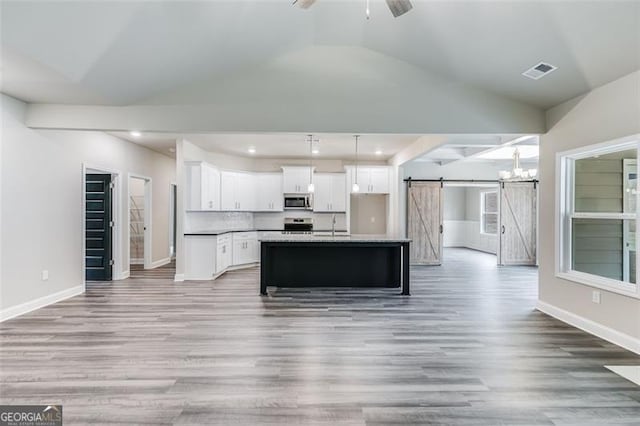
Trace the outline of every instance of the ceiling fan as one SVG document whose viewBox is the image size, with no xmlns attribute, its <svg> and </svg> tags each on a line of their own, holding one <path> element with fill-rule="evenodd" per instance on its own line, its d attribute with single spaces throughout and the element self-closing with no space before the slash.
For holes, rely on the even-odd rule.
<svg viewBox="0 0 640 426">
<path fill-rule="evenodd" d="M 410 0 L 385 0 L 388 6 L 394 17 L 398 17 L 404 14 L 412 9 L 412 5 Z M 314 4 L 316 0 L 294 0 L 293 4 L 298 6 L 304 9 L 308 9 L 310 7 Z M 367 6 L 366 10 L 367 12 L 367 19 L 369 12 L 369 0 L 366 0 Z"/>
</svg>

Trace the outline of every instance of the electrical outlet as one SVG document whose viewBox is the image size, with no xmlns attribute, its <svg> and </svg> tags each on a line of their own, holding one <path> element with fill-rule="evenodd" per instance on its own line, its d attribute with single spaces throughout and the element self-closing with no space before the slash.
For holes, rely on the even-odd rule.
<svg viewBox="0 0 640 426">
<path fill-rule="evenodd" d="M 601 302 L 601 292 L 599 291 L 595 291 L 595 289 L 592 293 L 592 302 L 598 304 L 602 303 Z"/>
<path fill-rule="evenodd" d="M 49 271 L 47 270 L 42 270 L 41 275 L 42 282 L 43 281 L 47 281 L 49 278 Z"/>
</svg>

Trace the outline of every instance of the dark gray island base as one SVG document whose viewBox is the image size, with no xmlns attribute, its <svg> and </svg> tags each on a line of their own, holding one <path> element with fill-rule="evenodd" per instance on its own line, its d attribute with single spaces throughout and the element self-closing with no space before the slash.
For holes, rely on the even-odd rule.
<svg viewBox="0 0 640 426">
<path fill-rule="evenodd" d="M 319 287 L 402 288 L 402 295 L 410 295 L 409 262 L 409 248 L 410 240 L 401 238 L 390 238 L 383 236 L 342 236 L 283 235 L 261 239 L 260 294 L 267 295 L 267 286 L 287 287 L 292 288 Z"/>
</svg>

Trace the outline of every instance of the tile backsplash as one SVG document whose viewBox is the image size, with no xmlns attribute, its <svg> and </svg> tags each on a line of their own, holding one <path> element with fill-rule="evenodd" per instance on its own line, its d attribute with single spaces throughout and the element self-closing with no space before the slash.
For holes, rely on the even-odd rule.
<svg viewBox="0 0 640 426">
<path fill-rule="evenodd" d="M 228 230 L 242 230 L 254 228 L 254 222 L 253 213 L 245 212 L 186 212 L 184 233 L 209 231 Z"/>
<path fill-rule="evenodd" d="M 190 211 L 185 214 L 185 233 L 225 230 L 237 230 L 254 229 L 277 230 L 282 230 L 285 217 L 313 217 L 314 229 L 321 230 L 331 230 L 333 213 L 316 213 L 309 211 L 296 210 L 292 211 L 269 213 L 231 212 L 196 212 Z M 336 230 L 346 230 L 346 213 L 336 213 Z"/>
<path fill-rule="evenodd" d="M 293 210 L 289 211 L 272 213 L 254 213 L 254 225 L 256 229 L 283 229 L 284 218 L 289 217 L 301 217 L 305 218 L 309 217 L 313 218 L 313 227 L 317 230 L 330 230 L 332 225 L 331 223 L 333 214 L 331 213 L 315 213 L 311 211 L 297 210 Z M 346 213 L 336 213 L 336 230 L 346 230 Z"/>
</svg>

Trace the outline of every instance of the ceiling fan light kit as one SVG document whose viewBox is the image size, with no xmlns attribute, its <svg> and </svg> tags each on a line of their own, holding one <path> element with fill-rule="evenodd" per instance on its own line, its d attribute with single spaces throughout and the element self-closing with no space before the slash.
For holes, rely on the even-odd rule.
<svg viewBox="0 0 640 426">
<path fill-rule="evenodd" d="M 386 0 L 387 5 L 391 12 L 394 17 L 398 17 L 405 14 L 413 8 L 412 3 L 408 0 Z M 294 0 L 293 4 L 303 9 L 309 9 L 317 0 Z M 369 0 L 365 0 L 365 12 L 366 20 L 370 18 Z"/>
</svg>

